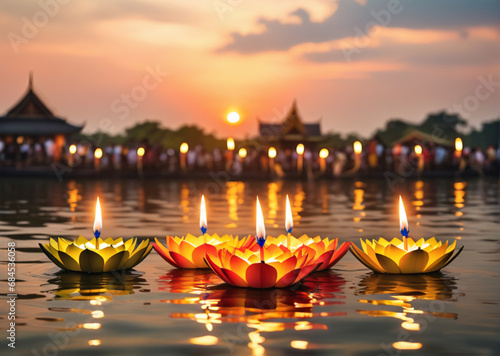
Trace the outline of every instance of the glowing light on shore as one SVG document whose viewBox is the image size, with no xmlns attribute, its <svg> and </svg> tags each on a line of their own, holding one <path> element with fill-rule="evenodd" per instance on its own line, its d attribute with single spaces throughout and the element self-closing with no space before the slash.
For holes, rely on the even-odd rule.
<svg viewBox="0 0 500 356">
<path fill-rule="evenodd" d="M 305 148 L 303 144 L 301 143 L 299 143 L 296 148 L 296 150 L 297 154 L 302 155 L 304 152 Z"/>
<path fill-rule="evenodd" d="M 459 136 L 457 139 L 456 137 L 455 143 L 455 147 L 456 151 L 461 152 L 463 149 L 463 142 L 461 138 Z"/>
<path fill-rule="evenodd" d="M 418 145 L 417 144 L 414 148 L 414 150 L 417 155 L 421 155 L 422 153 L 422 146 Z"/>
<path fill-rule="evenodd" d="M 101 148 L 97 148 L 94 153 L 95 158 L 99 159 L 102 158 L 103 152 Z"/>
<path fill-rule="evenodd" d="M 356 154 L 360 154 L 362 151 L 362 145 L 360 141 L 356 141 L 353 143 L 353 147 L 354 151 Z"/>
<path fill-rule="evenodd" d="M 319 155 L 320 158 L 325 159 L 329 156 L 329 150 L 325 148 L 324 148 L 320 150 Z"/>
<path fill-rule="evenodd" d="M 143 157 L 145 153 L 145 149 L 143 147 L 139 147 L 137 150 L 137 154 L 139 157 Z"/>
<path fill-rule="evenodd" d="M 227 140 L 227 149 L 231 151 L 235 149 L 235 143 L 233 138 L 231 137 L 230 136 Z"/>
<path fill-rule="evenodd" d="M 76 145 L 72 144 L 71 146 L 70 144 L 69 151 L 71 154 L 75 154 L 77 150 L 77 149 Z"/>
<path fill-rule="evenodd" d="M 189 148 L 189 145 L 185 142 L 180 145 L 180 152 L 184 154 L 188 152 Z"/>
<path fill-rule="evenodd" d="M 247 155 L 247 150 L 245 148 L 241 148 L 238 153 L 241 158 L 245 158 Z"/>
<path fill-rule="evenodd" d="M 268 151 L 268 154 L 269 158 L 275 158 L 277 154 L 277 152 L 275 148 L 274 147 L 270 147 Z"/>
</svg>

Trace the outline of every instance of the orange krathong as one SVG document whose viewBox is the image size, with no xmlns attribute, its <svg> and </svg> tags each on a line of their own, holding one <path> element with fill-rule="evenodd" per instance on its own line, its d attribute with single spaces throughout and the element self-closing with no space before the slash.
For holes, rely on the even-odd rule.
<svg viewBox="0 0 500 356">
<path fill-rule="evenodd" d="M 284 288 L 295 284 L 305 279 L 310 274 L 318 269 L 322 264 L 330 261 L 334 251 L 332 250 L 328 251 L 316 259 L 316 253 L 310 250 L 304 249 L 293 251 L 283 245 L 271 244 L 261 247 L 256 244 L 249 248 L 220 249 L 216 254 L 208 253 L 206 260 L 211 269 L 221 278 L 226 282 L 232 285 L 240 287 L 263 288 Z M 250 236 L 248 237 L 254 240 L 254 237 Z"/>
<path fill-rule="evenodd" d="M 154 248 L 162 258 L 173 266 L 179 268 L 186 268 L 190 269 L 201 268 L 209 268 L 205 261 L 207 253 L 216 254 L 218 250 L 226 248 L 240 248 L 245 249 L 255 244 L 255 238 L 240 238 L 227 235 L 220 236 L 216 234 L 211 235 L 207 234 L 196 236 L 188 234 L 184 237 L 170 236 L 166 236 L 166 247 L 156 238 L 152 244 Z"/>
</svg>

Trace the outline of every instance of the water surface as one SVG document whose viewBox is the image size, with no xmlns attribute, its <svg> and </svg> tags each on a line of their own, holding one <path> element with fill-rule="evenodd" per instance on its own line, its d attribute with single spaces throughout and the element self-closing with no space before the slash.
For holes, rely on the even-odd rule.
<svg viewBox="0 0 500 356">
<path fill-rule="evenodd" d="M 82 180 L 76 181 L 0 179 L 0 239 L 2 276 L 6 275 L 7 241 L 15 241 L 17 254 L 17 333 L 16 354 L 37 355 L 92 354 L 138 355 L 189 355 L 209 353 L 216 355 L 281 355 L 299 353 L 317 355 L 344 354 L 367 355 L 496 355 L 500 354 L 500 239 L 500 194 L 498 180 L 405 180 L 393 192 L 384 180 L 352 180 L 301 182 L 242 182 L 139 180 Z M 447 240 L 458 239 L 458 246 L 466 245 L 464 251 L 452 264 L 439 273 L 410 276 L 377 275 L 366 269 L 349 252 L 332 270 L 315 274 L 299 287 L 275 290 L 254 290 L 229 287 L 208 270 L 176 270 L 154 252 L 131 272 L 94 275 L 64 272 L 51 263 L 37 246 L 53 235 L 74 239 L 80 234 L 90 239 L 96 196 L 100 196 L 103 214 L 103 237 L 162 237 L 167 234 L 182 235 L 199 232 L 199 203 L 202 192 L 206 194 L 209 232 L 246 235 L 255 231 L 255 198 L 257 194 L 262 203 L 268 235 L 284 233 L 285 197 L 289 193 L 294 215 L 294 235 L 322 235 L 359 243 L 359 238 L 396 237 L 399 233 L 396 196 L 403 193 L 412 236 Z M 7 306 L 1 303 L 2 328 L 7 327 Z M 7 349 L 5 337 L 1 349 Z"/>
</svg>

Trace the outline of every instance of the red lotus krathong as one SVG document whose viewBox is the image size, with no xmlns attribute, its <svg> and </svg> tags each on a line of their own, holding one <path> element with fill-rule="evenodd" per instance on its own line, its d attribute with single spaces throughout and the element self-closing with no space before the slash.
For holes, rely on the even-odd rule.
<svg viewBox="0 0 500 356">
<path fill-rule="evenodd" d="M 220 236 L 216 234 L 211 235 L 205 234 L 197 237 L 188 233 L 185 237 L 169 236 L 166 237 L 166 247 L 156 238 L 151 244 L 162 258 L 173 266 L 179 268 L 186 268 L 190 269 L 201 268 L 208 268 L 205 259 L 208 253 L 217 254 L 217 251 L 222 248 L 241 248 L 245 249 L 255 244 L 255 239 L 234 237 L 231 235 L 226 235 Z"/>
<path fill-rule="evenodd" d="M 349 249 L 351 242 L 345 242 L 338 246 L 338 238 L 330 239 L 327 237 L 322 239 L 319 235 L 313 238 L 303 234 L 299 239 L 291 235 L 287 236 L 282 234 L 277 237 L 268 236 L 267 241 L 271 244 L 282 245 L 286 245 L 294 254 L 307 251 L 315 256 L 313 260 L 319 260 L 323 261 L 320 265 L 317 271 L 325 270 L 330 268 L 334 265 L 346 254 Z M 324 259 L 325 254 L 332 257 L 328 260 Z M 332 254 L 328 253 L 332 250 Z"/>
<path fill-rule="evenodd" d="M 208 253 L 206 260 L 211 269 L 221 278 L 226 282 L 232 285 L 240 287 L 263 288 L 282 288 L 290 286 L 299 282 L 307 278 L 310 274 L 318 269 L 321 264 L 330 260 L 334 252 L 333 250 L 327 251 L 320 259 L 315 259 L 315 253 L 304 249 L 293 252 L 283 245 L 270 244 L 263 247 L 256 245 L 246 249 L 238 248 L 231 250 L 225 248 L 221 249 L 215 254 Z M 254 239 L 251 235 L 249 238 Z"/>
</svg>

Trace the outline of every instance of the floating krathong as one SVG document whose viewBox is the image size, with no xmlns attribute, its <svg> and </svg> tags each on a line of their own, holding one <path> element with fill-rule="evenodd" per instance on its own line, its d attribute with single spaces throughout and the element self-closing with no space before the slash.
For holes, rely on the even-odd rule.
<svg viewBox="0 0 500 356">
<path fill-rule="evenodd" d="M 172 236 L 166 236 L 166 247 L 156 238 L 152 245 L 161 257 L 173 266 L 179 268 L 186 268 L 190 269 L 201 268 L 209 268 L 205 261 L 205 259 L 208 253 L 217 254 L 217 251 L 222 248 L 247 248 L 256 243 L 254 239 L 233 237 L 232 235 L 227 235 L 220 236 L 216 234 L 211 235 L 207 233 L 207 224 L 205 202 L 204 196 L 202 196 L 200 211 L 200 228 L 202 232 L 202 236 L 195 236 L 191 234 L 182 237 Z"/>
<path fill-rule="evenodd" d="M 215 254 L 207 254 L 206 260 L 212 270 L 227 283 L 240 287 L 263 288 L 281 288 L 290 286 L 303 280 L 311 273 L 318 269 L 321 264 L 331 259 L 333 251 L 328 252 L 318 260 L 314 260 L 315 254 L 305 250 L 295 253 L 283 245 L 270 244 L 265 247 L 266 235 L 262 211 L 257 197 L 257 230 L 256 239 L 258 244 L 246 249 L 237 248 L 232 250 L 221 249 Z"/>
<path fill-rule="evenodd" d="M 428 273 L 437 271 L 445 267 L 453 261 L 461 252 L 463 247 L 454 254 L 456 243 L 455 241 L 449 245 L 447 240 L 444 244 L 433 237 L 427 240 L 422 238 L 416 241 L 408 236 L 409 230 L 403 203 L 400 196 L 400 228 L 404 239 L 393 238 L 390 242 L 383 238 L 363 241 L 361 238 L 361 249 L 352 243 L 350 250 L 357 259 L 367 267 L 378 273 L 403 274 L 409 274 Z"/>
<path fill-rule="evenodd" d="M 90 241 L 80 235 L 75 242 L 61 237 L 56 239 L 50 238 L 49 244 L 39 244 L 40 248 L 49 258 L 53 262 L 59 267 L 70 271 L 94 273 L 108 272 L 118 270 L 124 270 L 132 268 L 141 262 L 150 252 L 152 248 L 149 244 L 149 238 L 139 243 L 135 237 L 124 242 L 122 238 L 113 239 L 111 238 L 104 240 L 99 237 L 102 230 L 102 221 L 99 200 L 97 198 L 96 211 L 96 215 L 94 225 L 94 232 L 95 238 Z"/>
</svg>

